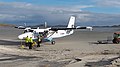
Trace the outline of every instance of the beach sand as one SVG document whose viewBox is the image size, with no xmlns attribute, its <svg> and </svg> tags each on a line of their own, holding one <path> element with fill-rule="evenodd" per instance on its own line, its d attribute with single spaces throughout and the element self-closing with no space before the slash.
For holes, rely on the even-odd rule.
<svg viewBox="0 0 120 67">
<path fill-rule="evenodd" d="M 101 67 L 99 66 L 106 67 L 104 66 L 113 67 L 119 65 L 119 63 L 117 63 L 116 65 L 115 60 L 119 61 L 120 45 L 120 44 L 94 44 L 98 41 L 96 40 L 105 40 L 108 38 L 112 38 L 113 32 L 111 31 L 90 31 L 80 30 L 76 30 L 75 33 L 69 36 L 57 39 L 55 39 L 56 43 L 55 45 L 51 45 L 50 43 L 42 43 L 41 47 L 30 50 L 29 50 L 27 46 L 25 49 L 20 49 L 21 42 L 17 39 L 17 36 L 22 33 L 23 30 L 19 30 L 14 28 L 4 27 L 0 27 L 0 67 L 74 67 Z"/>
</svg>

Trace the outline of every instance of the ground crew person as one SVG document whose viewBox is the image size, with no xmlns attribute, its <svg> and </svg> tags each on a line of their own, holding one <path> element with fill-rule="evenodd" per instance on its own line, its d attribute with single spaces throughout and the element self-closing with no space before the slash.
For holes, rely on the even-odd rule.
<svg viewBox="0 0 120 67">
<path fill-rule="evenodd" d="M 25 46 L 28 46 L 28 39 L 29 41 L 28 35 L 25 39 Z"/>
<path fill-rule="evenodd" d="M 44 31 L 44 35 L 43 33 L 44 38 L 47 37 L 48 33 L 48 31 Z"/>
<path fill-rule="evenodd" d="M 37 47 L 40 47 L 40 43 L 42 42 L 42 37 L 43 36 L 39 35 L 37 37 Z"/>
<path fill-rule="evenodd" d="M 30 39 L 28 41 L 29 45 L 29 49 L 32 49 L 33 40 L 31 36 Z"/>
</svg>

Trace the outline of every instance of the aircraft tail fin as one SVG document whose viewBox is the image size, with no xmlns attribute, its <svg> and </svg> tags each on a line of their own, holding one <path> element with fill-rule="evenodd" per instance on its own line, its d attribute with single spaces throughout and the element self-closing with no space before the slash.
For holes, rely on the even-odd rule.
<svg viewBox="0 0 120 67">
<path fill-rule="evenodd" d="M 74 28 L 75 23 L 75 19 L 77 19 L 73 16 L 71 16 L 68 24 L 67 28 Z"/>
<path fill-rule="evenodd" d="M 67 28 L 74 28 L 75 22 L 75 18 L 76 20 L 75 16 L 71 16 L 68 24 Z M 68 35 L 73 34 L 74 30 L 72 29 L 70 30 L 66 30 L 66 32 Z"/>
</svg>

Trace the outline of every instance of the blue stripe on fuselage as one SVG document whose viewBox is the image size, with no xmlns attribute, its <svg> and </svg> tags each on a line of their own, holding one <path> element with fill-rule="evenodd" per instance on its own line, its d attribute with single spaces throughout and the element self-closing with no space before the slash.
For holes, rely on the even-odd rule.
<svg viewBox="0 0 120 67">
<path fill-rule="evenodd" d="M 52 40 L 52 38 L 45 38 L 41 41 L 46 42 L 51 42 Z"/>
</svg>

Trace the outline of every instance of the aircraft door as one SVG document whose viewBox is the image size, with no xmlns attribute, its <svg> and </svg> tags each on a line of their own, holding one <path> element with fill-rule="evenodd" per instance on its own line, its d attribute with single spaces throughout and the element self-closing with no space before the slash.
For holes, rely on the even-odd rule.
<svg viewBox="0 0 120 67">
<path fill-rule="evenodd" d="M 35 32 L 34 33 L 33 37 L 36 39 L 39 34 L 40 33 Z"/>
</svg>

